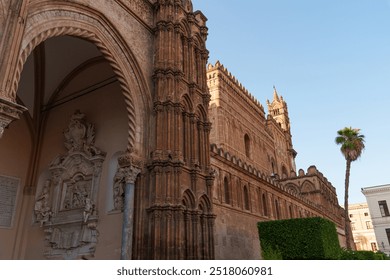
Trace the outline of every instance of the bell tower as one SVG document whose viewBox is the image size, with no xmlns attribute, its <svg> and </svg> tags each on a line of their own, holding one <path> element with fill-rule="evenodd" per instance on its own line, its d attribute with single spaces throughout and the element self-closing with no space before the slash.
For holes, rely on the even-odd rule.
<svg viewBox="0 0 390 280">
<path fill-rule="evenodd" d="M 274 85 L 273 99 L 272 103 L 267 100 L 268 109 L 269 113 L 282 128 L 286 132 L 290 133 L 290 120 L 289 120 L 287 104 L 284 100 L 283 97 L 278 95 L 277 91 L 275 86 Z"/>
<path fill-rule="evenodd" d="M 291 172 L 296 172 L 295 158 L 297 154 L 293 147 L 292 140 L 289 115 L 288 114 L 288 108 L 286 103 L 282 96 L 279 96 L 275 86 L 272 88 L 274 89 L 273 96 L 273 101 L 271 102 L 267 99 L 268 111 L 269 115 L 278 123 L 282 130 L 284 134 L 284 138 L 286 142 L 287 152 L 289 160 L 288 160 L 290 165 L 289 168 Z"/>
</svg>

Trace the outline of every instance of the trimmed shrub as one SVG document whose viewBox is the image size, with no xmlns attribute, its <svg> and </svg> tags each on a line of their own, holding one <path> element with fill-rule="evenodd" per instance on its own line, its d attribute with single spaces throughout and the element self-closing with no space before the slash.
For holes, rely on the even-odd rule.
<svg viewBox="0 0 390 280">
<path fill-rule="evenodd" d="M 262 255 L 264 259 L 304 260 L 313 260 L 338 259 L 340 254 L 340 247 L 336 230 L 334 223 L 328 220 L 318 217 L 309 218 L 282 220 L 262 222 L 258 223 L 259 234 L 262 251 Z"/>
<path fill-rule="evenodd" d="M 390 259 L 387 255 L 382 252 L 378 251 L 379 252 L 365 251 L 353 251 L 351 250 L 341 249 L 340 255 L 339 259 L 344 260 L 388 260 Z"/>
</svg>

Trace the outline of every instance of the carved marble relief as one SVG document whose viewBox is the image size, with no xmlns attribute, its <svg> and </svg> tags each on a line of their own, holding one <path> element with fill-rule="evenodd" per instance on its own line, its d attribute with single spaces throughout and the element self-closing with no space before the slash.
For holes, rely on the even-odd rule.
<svg viewBox="0 0 390 280">
<path fill-rule="evenodd" d="M 98 222 L 98 215 L 96 209 L 96 204 L 102 165 L 106 154 L 95 146 L 95 127 L 87 121 L 83 113 L 76 111 L 73 115 L 68 126 L 64 133 L 64 145 L 68 150 L 66 154 L 57 156 L 49 166 L 51 177 L 45 184 L 36 199 L 34 211 L 36 220 L 43 227 L 46 234 L 46 253 L 47 258 L 74 259 L 83 256 L 93 256 L 97 242 L 98 232 L 97 228 Z"/>
</svg>

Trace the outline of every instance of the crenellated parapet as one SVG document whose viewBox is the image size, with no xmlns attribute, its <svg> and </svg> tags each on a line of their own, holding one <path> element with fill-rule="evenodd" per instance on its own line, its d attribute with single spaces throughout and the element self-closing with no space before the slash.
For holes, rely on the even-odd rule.
<svg viewBox="0 0 390 280">
<path fill-rule="evenodd" d="M 337 198 L 335 192 L 334 194 L 336 200 L 332 210 L 328 205 L 324 205 L 323 201 L 318 201 L 311 199 L 311 197 L 306 195 L 306 190 L 301 186 L 305 184 L 309 181 L 312 182 L 313 191 L 317 192 L 315 188 L 319 185 L 317 180 L 322 183 L 327 182 L 326 178 L 319 172 L 313 173 L 314 171 L 312 167 L 307 171 L 312 173 L 306 175 L 293 177 L 283 180 L 280 179 L 276 176 L 270 176 L 261 171 L 259 168 L 255 167 L 238 157 L 223 149 L 215 144 L 211 144 L 211 156 L 223 161 L 234 167 L 244 174 L 247 174 L 259 182 L 278 191 L 282 195 L 292 198 L 302 205 L 312 208 L 312 210 L 322 214 L 323 216 L 327 216 L 333 220 L 337 220 L 340 224 L 339 218 L 340 208 L 337 203 Z M 332 187 L 329 181 L 327 187 Z M 312 177 L 316 177 L 314 180 L 310 181 Z M 333 195 L 328 193 L 327 195 L 331 196 Z M 319 192 L 321 193 L 325 191 L 324 190 Z"/>
<path fill-rule="evenodd" d="M 220 86 L 223 88 L 228 88 L 228 90 L 233 92 L 244 100 L 249 107 L 255 111 L 265 119 L 265 113 L 263 105 L 243 86 L 233 74 L 231 74 L 225 66 L 218 61 L 213 65 L 208 63 L 207 70 L 207 82 L 210 90 L 216 86 Z"/>
</svg>

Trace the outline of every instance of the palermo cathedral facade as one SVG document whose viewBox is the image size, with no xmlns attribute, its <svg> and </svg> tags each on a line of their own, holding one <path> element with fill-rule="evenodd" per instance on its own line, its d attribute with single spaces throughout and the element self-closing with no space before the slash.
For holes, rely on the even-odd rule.
<svg viewBox="0 0 390 280">
<path fill-rule="evenodd" d="M 206 17 L 199 11 L 194 11 L 190 0 L 123 0 L 101 1 L 78 0 L 56 1 L 34 0 L 1 0 L 0 8 L 0 259 L 261 259 L 256 223 L 260 221 L 317 216 L 325 217 L 335 223 L 342 243 L 344 218 L 333 186 L 313 165 L 306 171 L 296 169 L 287 104 L 275 89 L 265 109 L 220 62 L 208 66 Z"/>
</svg>

